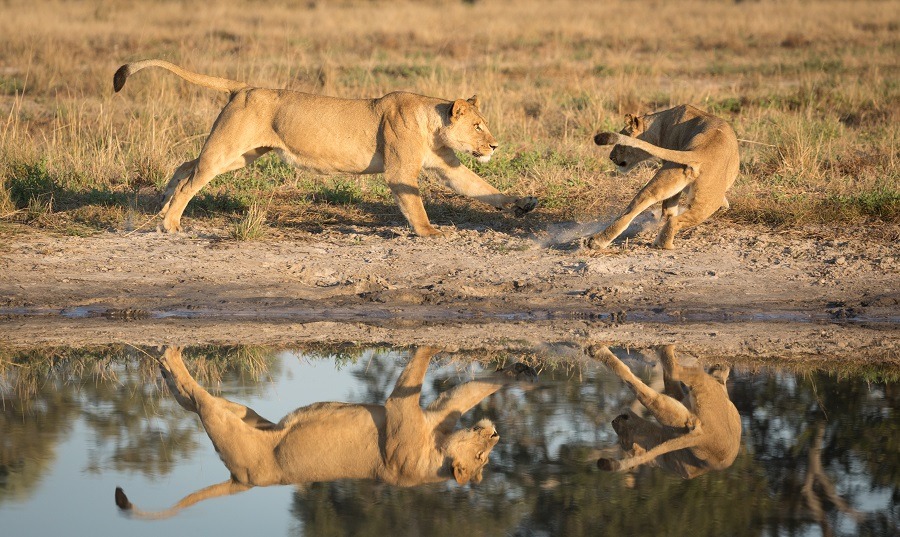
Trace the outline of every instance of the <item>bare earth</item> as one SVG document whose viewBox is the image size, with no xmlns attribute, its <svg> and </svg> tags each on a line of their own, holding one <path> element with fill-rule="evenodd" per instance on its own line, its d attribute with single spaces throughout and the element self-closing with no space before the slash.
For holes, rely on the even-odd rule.
<svg viewBox="0 0 900 537">
<path fill-rule="evenodd" d="M 272 231 L 266 241 L 240 242 L 226 239 L 224 230 L 198 229 L 172 236 L 152 231 L 130 234 L 111 232 L 85 237 L 60 236 L 31 230 L 0 237 L 0 345 L 10 347 L 41 345 L 238 343 L 284 345 L 309 341 L 443 345 L 449 348 L 481 348 L 566 342 L 578 345 L 598 341 L 639 346 L 675 342 L 698 353 L 769 359 L 854 357 L 900 363 L 900 266 L 895 229 L 882 229 L 869 239 L 864 231 L 807 230 L 786 232 L 733 227 L 710 221 L 683 238 L 675 252 L 650 249 L 648 231 L 602 254 L 582 250 L 565 242 L 579 232 L 560 225 L 536 236 L 513 236 L 489 229 L 451 229 L 445 238 L 421 239 L 400 228 L 355 228 L 336 226 L 316 234 Z"/>
</svg>

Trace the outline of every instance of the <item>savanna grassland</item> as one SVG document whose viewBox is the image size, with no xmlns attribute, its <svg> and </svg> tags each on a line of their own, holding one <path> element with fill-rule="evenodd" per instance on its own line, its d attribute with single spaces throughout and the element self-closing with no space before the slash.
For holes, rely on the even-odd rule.
<svg viewBox="0 0 900 537">
<path fill-rule="evenodd" d="M 620 177 L 591 139 L 596 130 L 620 129 L 623 114 L 691 103 L 726 117 L 742 141 L 742 172 L 729 197 L 733 210 L 716 217 L 727 225 L 759 224 L 779 228 L 830 223 L 892 230 L 900 220 L 900 15 L 896 1 L 809 1 L 761 2 L 685 1 L 548 2 L 533 0 L 419 2 L 309 1 L 128 2 L 100 1 L 3 2 L 0 12 L 0 229 L 15 234 L 36 227 L 77 234 L 137 228 L 159 209 L 158 193 L 177 165 L 196 156 L 225 98 L 158 69 L 138 74 L 119 95 L 112 92 L 112 74 L 122 62 L 159 57 L 203 73 L 275 87 L 347 97 L 375 97 L 397 89 L 453 99 L 478 94 L 490 126 L 502 146 L 490 164 L 469 164 L 501 190 L 540 197 L 542 207 L 523 221 L 507 217 L 454 195 L 436 182 L 423 181 L 427 210 L 436 224 L 488 223 L 498 229 L 532 231 L 554 221 L 599 218 L 620 208 L 653 171 L 646 169 Z M 235 237 L 253 237 L 263 219 L 271 228 L 315 230 L 341 220 L 360 225 L 397 225 L 403 221 L 382 178 L 322 177 L 293 169 L 269 155 L 251 167 L 216 179 L 188 206 L 187 219 L 230 228 Z"/>
</svg>

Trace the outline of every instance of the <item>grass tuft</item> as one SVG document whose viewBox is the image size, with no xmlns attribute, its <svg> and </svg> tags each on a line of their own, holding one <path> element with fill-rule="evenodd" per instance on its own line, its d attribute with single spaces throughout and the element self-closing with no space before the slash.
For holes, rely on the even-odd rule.
<svg viewBox="0 0 900 537">
<path fill-rule="evenodd" d="M 230 237 L 239 241 L 250 241 L 259 239 L 265 236 L 268 230 L 266 224 L 267 210 L 259 201 L 253 201 L 242 218 L 233 224 L 230 230 Z"/>
</svg>

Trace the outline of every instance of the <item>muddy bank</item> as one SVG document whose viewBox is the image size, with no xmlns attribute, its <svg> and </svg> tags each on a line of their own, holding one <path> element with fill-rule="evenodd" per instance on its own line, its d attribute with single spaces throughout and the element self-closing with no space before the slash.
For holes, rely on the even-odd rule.
<svg viewBox="0 0 900 537">
<path fill-rule="evenodd" d="M 225 241 L 223 230 L 199 229 L 175 236 L 156 233 L 103 233 L 90 237 L 72 237 L 30 232 L 4 236 L 0 252 L 0 344 L 11 345 L 124 342 L 154 344 L 178 342 L 285 344 L 307 340 L 443 344 L 473 348 L 506 342 L 601 341 L 646 345 L 676 341 L 704 354 L 724 350 L 730 355 L 844 355 L 850 351 L 868 356 L 896 357 L 900 351 L 900 261 L 892 234 L 834 233 L 822 229 L 777 233 L 708 223 L 684 238 L 675 252 L 649 249 L 649 235 L 637 234 L 626 246 L 600 253 L 581 250 L 567 242 L 572 227 L 560 227 L 535 236 L 516 237 L 486 229 L 452 230 L 447 238 L 419 239 L 398 228 L 335 228 L 322 233 L 272 236 L 263 242 Z"/>
</svg>

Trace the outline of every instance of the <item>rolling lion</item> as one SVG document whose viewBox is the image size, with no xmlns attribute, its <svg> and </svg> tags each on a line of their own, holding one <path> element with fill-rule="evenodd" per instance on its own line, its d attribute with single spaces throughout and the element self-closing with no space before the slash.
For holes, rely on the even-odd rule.
<svg viewBox="0 0 900 537">
<path fill-rule="evenodd" d="M 659 393 L 649 387 L 606 347 L 590 347 L 589 354 L 604 363 L 631 388 L 639 400 L 655 418 L 656 422 L 649 421 L 629 410 L 615 418 L 612 423 L 626 456 L 623 460 L 598 459 L 598 468 L 609 471 L 625 471 L 652 462 L 688 480 L 713 470 L 722 470 L 732 465 L 740 449 L 741 435 L 741 420 L 736 408 L 729 398 L 725 385 L 730 371 L 726 366 L 712 366 L 708 372 L 698 367 L 683 367 L 677 362 L 672 345 L 657 349 L 663 369 L 664 393 Z"/>
<path fill-rule="evenodd" d="M 654 176 L 636 195 L 622 214 L 602 231 L 590 237 L 586 244 L 589 248 L 604 249 L 622 233 L 639 214 L 652 205 L 661 201 L 663 225 L 654 243 L 655 248 L 674 249 L 673 239 L 678 231 L 697 225 L 705 220 L 721 207 L 729 208 L 725 194 L 734 182 L 739 172 L 738 141 L 732 128 L 724 120 L 689 105 L 681 105 L 667 110 L 642 116 L 627 115 L 625 128 L 619 134 L 608 132 L 598 133 L 593 140 L 598 145 L 614 145 L 609 157 L 622 173 L 626 173 L 639 163 L 654 156 L 664 162 Z M 679 202 L 686 207 L 679 215 Z"/>
<path fill-rule="evenodd" d="M 147 67 L 162 67 L 194 84 L 229 93 L 229 100 L 218 116 L 198 157 L 179 166 L 170 180 L 163 196 L 162 227 L 169 232 L 181 231 L 180 219 L 190 199 L 217 175 L 244 167 L 273 149 L 285 161 L 320 173 L 385 174 L 385 179 L 403 215 L 419 236 L 433 236 L 442 234 L 429 221 L 419 192 L 418 177 L 422 169 L 435 172 L 445 184 L 458 193 L 521 216 L 537 206 L 537 198 L 505 196 L 461 163 L 454 152 L 469 153 L 482 162 L 487 162 L 498 145 L 488 128 L 480 111 L 478 97 L 450 101 L 403 92 L 394 92 L 377 99 L 342 99 L 287 90 L 256 88 L 242 82 L 199 74 L 162 60 L 150 59 L 122 65 L 114 75 L 114 90 L 121 90 L 129 76 Z"/>
<path fill-rule="evenodd" d="M 279 423 L 272 423 L 247 407 L 210 394 L 198 384 L 186 369 L 180 348 L 170 346 L 158 360 L 161 372 L 172 394 L 182 407 L 199 415 L 203 426 L 230 475 L 229 479 L 186 496 L 172 508 L 158 512 L 146 512 L 135 508 L 120 487 L 116 489 L 115 498 L 118 508 L 140 518 L 166 518 L 202 500 L 244 491 L 256 486 L 317 482 L 341 479 L 372 479 L 403 487 L 454 479 L 460 484 L 479 483 L 490 453 L 500 438 L 491 420 L 483 419 L 470 428 L 455 430 L 460 417 L 485 398 L 504 386 L 522 377 L 534 379 L 537 372 L 520 362 L 498 372 L 495 378 L 465 382 L 443 393 L 423 411 L 420 405 L 421 388 L 430 359 L 437 349 L 419 348 L 400 375 L 391 394 L 384 405 L 323 402 L 300 408 L 284 417 Z"/>
</svg>

